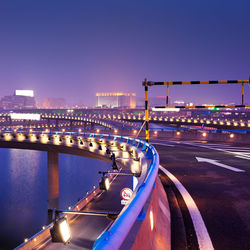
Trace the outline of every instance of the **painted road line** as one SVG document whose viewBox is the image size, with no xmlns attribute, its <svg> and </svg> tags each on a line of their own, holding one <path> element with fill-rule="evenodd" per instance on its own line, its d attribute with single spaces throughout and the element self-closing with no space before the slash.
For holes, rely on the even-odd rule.
<svg viewBox="0 0 250 250">
<path fill-rule="evenodd" d="M 210 250 L 214 249 L 212 242 L 209 235 L 206 227 L 199 210 L 190 194 L 188 192 L 185 188 L 179 181 L 176 177 L 167 170 L 161 166 L 159 166 L 160 170 L 165 173 L 168 177 L 174 184 L 180 193 L 189 211 L 193 224 L 197 238 L 199 247 L 200 250 Z"/>
<path fill-rule="evenodd" d="M 250 157 L 247 156 L 237 155 L 235 157 L 247 160 L 250 160 Z"/>
<path fill-rule="evenodd" d="M 209 146 L 212 148 L 216 148 L 228 150 L 232 151 L 236 150 L 238 152 L 250 152 L 250 151 L 249 147 L 248 149 L 240 147 L 234 147 L 222 145 L 221 146 L 215 145 L 217 146 L 210 145 L 206 145 Z"/>
<path fill-rule="evenodd" d="M 198 144 L 189 142 L 180 142 L 183 144 L 192 146 L 196 147 L 200 147 L 210 149 L 220 151 L 227 152 L 229 151 L 223 150 L 225 149 L 211 147 Z"/>
<path fill-rule="evenodd" d="M 249 152 L 235 151 L 230 151 L 230 152 L 241 155 L 246 156 L 250 156 L 250 153 Z"/>
<path fill-rule="evenodd" d="M 250 153 L 250 148 L 246 147 L 235 147 L 230 145 L 220 144 L 212 144 L 206 143 L 200 142 L 202 143 L 194 142 L 183 142 L 183 144 L 186 144 L 195 146 L 200 147 L 198 146 L 202 147 L 206 147 L 211 149 L 220 150 L 227 150 L 232 151 L 236 150 L 237 152 L 241 152 Z M 202 144 L 204 145 L 201 145 Z"/>
<path fill-rule="evenodd" d="M 238 156 L 241 156 L 243 155 L 244 157 L 244 153 L 240 152 L 235 152 L 229 151 L 224 149 L 211 147 L 197 144 L 186 142 L 182 142 L 182 144 L 188 145 L 196 147 L 200 147 L 205 148 L 212 150 L 224 152 L 232 155 L 239 158 L 242 158 Z M 244 159 L 246 159 L 245 157 Z"/>
<path fill-rule="evenodd" d="M 232 150 L 230 149 L 240 150 L 249 151 L 250 153 L 250 149 L 249 147 L 235 146 L 234 146 L 230 144 L 214 144 L 202 142 L 194 142 L 197 144 L 201 143 L 206 145 L 209 146 L 223 148 L 228 149 Z"/>
<path fill-rule="evenodd" d="M 204 162 L 212 164 L 217 166 L 223 168 L 236 172 L 245 172 L 245 170 L 243 170 L 229 166 L 225 164 L 220 163 L 216 160 L 205 158 L 199 157 L 195 157 L 198 162 Z"/>
</svg>

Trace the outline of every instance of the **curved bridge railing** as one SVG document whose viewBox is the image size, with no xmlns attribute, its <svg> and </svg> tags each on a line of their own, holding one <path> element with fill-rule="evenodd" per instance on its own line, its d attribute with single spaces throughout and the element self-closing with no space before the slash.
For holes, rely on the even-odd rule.
<svg viewBox="0 0 250 250">
<path fill-rule="evenodd" d="M 64 132 L 66 133 L 59 132 L 47 133 L 39 131 L 31 131 L 33 132 L 24 131 L 16 133 L 13 131 L 5 132 L 0 133 L 0 141 L 3 143 L 4 147 L 13 147 L 22 148 L 22 143 L 24 144 L 24 148 L 29 149 L 48 150 L 49 145 L 53 146 L 53 151 L 57 148 L 60 153 L 60 146 L 72 148 L 76 147 L 79 150 L 83 150 L 90 153 L 85 156 L 94 158 L 93 155 L 100 155 L 97 158 L 101 159 L 108 158 L 105 153 L 104 146 L 115 145 L 125 151 L 133 151 L 133 154 L 143 158 L 147 165 L 136 188 L 130 201 L 122 210 L 119 215 L 110 228 L 98 237 L 92 249 L 119 249 L 129 233 L 146 202 L 149 199 L 155 183 L 158 171 L 159 163 L 159 157 L 157 152 L 153 146 L 142 140 L 123 136 L 106 134 L 101 134 L 78 132 Z M 36 237 L 32 237 L 19 246 L 17 249 L 28 249 L 28 244 L 32 241 L 37 241 L 38 236 L 44 235 L 48 238 L 48 230 L 52 227 L 49 224 L 45 229 L 36 234 Z M 35 243 L 31 244 L 32 249 Z M 41 145 L 35 147 L 35 144 Z M 94 148 L 92 144 L 96 144 Z M 43 149 L 43 145 L 47 146 Z M 64 148 L 64 153 L 66 152 Z"/>
<path fill-rule="evenodd" d="M 157 176 L 159 164 L 159 157 L 157 152 L 153 146 L 145 142 L 144 141 L 144 145 L 148 147 L 148 157 L 152 160 L 150 165 L 148 168 L 148 172 L 146 177 L 143 183 L 139 187 L 134 195 L 133 199 L 130 203 L 121 213 L 115 222 L 109 230 L 103 233 L 95 243 L 93 249 L 119 249 L 129 232 L 141 211 L 142 211 L 144 205 L 150 195 Z"/>
</svg>

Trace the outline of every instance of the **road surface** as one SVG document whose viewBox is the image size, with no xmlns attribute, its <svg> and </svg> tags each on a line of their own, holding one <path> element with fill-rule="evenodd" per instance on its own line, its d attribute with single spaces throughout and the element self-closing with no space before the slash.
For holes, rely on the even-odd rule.
<svg viewBox="0 0 250 250">
<path fill-rule="evenodd" d="M 250 147 L 234 145 L 187 141 L 183 142 L 158 140 L 151 141 L 156 148 L 160 156 L 160 163 L 163 168 L 160 172 L 161 177 L 168 194 L 170 189 L 174 192 L 183 218 L 187 242 L 186 246 L 190 249 L 195 249 L 202 248 L 203 243 L 207 244 L 211 240 L 212 245 L 206 245 L 216 249 L 250 249 Z M 180 231 L 173 228 L 172 238 L 173 244 L 173 249 L 183 249 L 184 246 L 176 240 Z M 171 174 L 179 181 L 182 187 L 178 187 L 175 181 L 170 180 Z M 188 192 L 195 204 L 188 200 L 185 202 Z M 173 213 L 172 219 L 178 220 L 179 216 L 178 213 Z M 210 248 L 203 244 L 205 250 Z M 173 220 L 172 226 L 177 223 Z M 191 221 L 193 216 L 196 221 Z M 183 193 L 183 187 L 187 193 Z M 203 234 L 207 230 L 208 235 Z M 199 236 L 203 241 L 199 242 Z M 201 225 L 203 222 L 205 229 Z M 199 212 L 201 217 L 199 218 Z"/>
</svg>

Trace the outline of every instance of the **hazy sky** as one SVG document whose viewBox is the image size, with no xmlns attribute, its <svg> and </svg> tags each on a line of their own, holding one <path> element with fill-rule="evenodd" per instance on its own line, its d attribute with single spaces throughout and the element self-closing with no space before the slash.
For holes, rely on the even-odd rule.
<svg viewBox="0 0 250 250">
<path fill-rule="evenodd" d="M 250 72 L 250 0 L 150 0 L 85 0 L 33 0 L 29 1 L 21 0 L 0 0 L 0 79 L 1 89 L 0 96 L 12 94 L 15 89 L 34 89 L 37 97 L 41 100 L 46 97 L 63 97 L 72 103 L 81 103 L 89 105 L 95 105 L 95 92 L 113 91 L 136 92 L 137 96 L 143 96 L 142 80 L 146 77 L 153 81 L 192 80 L 211 80 L 248 79 Z M 223 86 L 189 86 L 185 87 L 177 86 L 170 88 L 170 94 L 173 99 L 182 99 L 199 103 L 210 103 L 235 102 L 240 103 L 241 97 L 240 86 Z M 159 87 L 154 87 L 149 90 L 154 95 L 165 95 L 165 88 Z M 246 101 L 250 104 L 250 86 L 246 87 Z"/>
</svg>

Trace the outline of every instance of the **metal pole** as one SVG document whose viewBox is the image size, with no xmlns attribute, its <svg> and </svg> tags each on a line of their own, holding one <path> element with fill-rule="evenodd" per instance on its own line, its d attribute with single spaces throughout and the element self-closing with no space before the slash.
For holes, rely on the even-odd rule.
<svg viewBox="0 0 250 250">
<path fill-rule="evenodd" d="M 167 84 L 167 91 L 166 102 L 166 106 L 168 106 L 169 102 L 169 84 Z"/>
<path fill-rule="evenodd" d="M 146 142 L 149 142 L 149 111 L 148 107 L 149 109 L 148 104 L 148 81 L 146 77 L 144 84 L 146 85 L 144 85 L 145 87 L 145 114 L 146 130 L 145 129 L 146 136 Z"/>
<path fill-rule="evenodd" d="M 58 213 L 70 214 L 81 215 L 88 215 L 101 216 L 105 216 L 105 217 L 109 215 L 118 215 L 118 213 L 107 212 L 97 211 L 84 211 L 68 210 L 62 210 L 56 209 L 55 212 Z"/>
<path fill-rule="evenodd" d="M 144 126 L 146 121 L 144 121 L 140 129 L 135 138 L 137 138 L 139 135 L 141 131 Z"/>
<path fill-rule="evenodd" d="M 142 172 L 136 173 L 128 173 L 114 172 L 107 172 L 103 171 L 105 172 L 99 171 L 99 175 L 100 174 L 106 175 L 104 174 L 113 175 L 118 175 L 131 176 L 140 177 L 141 173 Z"/>
<path fill-rule="evenodd" d="M 244 83 L 242 81 L 242 105 L 244 105 Z"/>
</svg>

